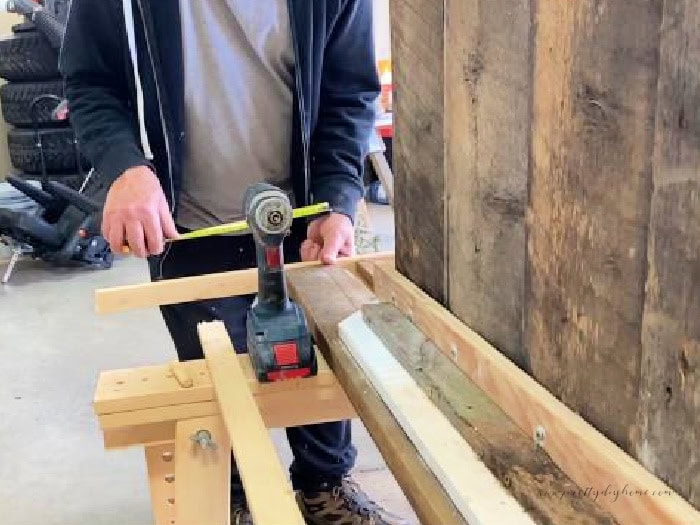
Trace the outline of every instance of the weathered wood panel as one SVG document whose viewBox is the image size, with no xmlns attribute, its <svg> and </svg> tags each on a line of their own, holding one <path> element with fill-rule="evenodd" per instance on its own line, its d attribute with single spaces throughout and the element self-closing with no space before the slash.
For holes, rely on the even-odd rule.
<svg viewBox="0 0 700 525">
<path fill-rule="evenodd" d="M 530 0 L 445 0 L 445 127 L 446 197 L 448 204 L 448 294 L 450 310 L 521 366 L 528 369 L 528 360 L 522 346 L 522 322 L 526 244 L 524 215 L 527 203 L 530 140 L 531 68 L 531 17 Z"/>
<path fill-rule="evenodd" d="M 644 0 L 584 0 L 573 2 L 542 0 L 536 2 L 536 24 L 532 142 L 533 168 L 530 190 L 526 330 L 525 337 L 533 374 L 548 389 L 621 446 L 629 451 L 631 434 L 636 422 L 640 379 L 641 333 L 651 181 L 651 155 L 653 147 L 659 37 L 663 2 Z"/>
<path fill-rule="evenodd" d="M 444 192 L 444 101 L 443 90 L 444 72 L 443 5 L 441 1 L 429 0 L 391 0 L 393 74 L 396 119 L 394 125 L 393 163 L 395 175 L 396 252 L 398 269 L 444 305 L 446 300 L 446 234 Z"/>
<path fill-rule="evenodd" d="M 647 291 L 642 330 L 642 376 L 639 415 L 639 433 L 635 453 L 645 465 L 691 501 L 696 507 L 700 507 L 700 3 L 690 0 L 665 2 L 664 18 L 661 35 L 660 69 L 653 176 L 654 190 L 651 202 L 651 217 L 649 237 Z"/>
</svg>

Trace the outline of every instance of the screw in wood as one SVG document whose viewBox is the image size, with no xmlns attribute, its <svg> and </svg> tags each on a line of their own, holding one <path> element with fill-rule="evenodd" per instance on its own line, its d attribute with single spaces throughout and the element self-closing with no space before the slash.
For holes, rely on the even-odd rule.
<svg viewBox="0 0 700 525">
<path fill-rule="evenodd" d="M 213 440 L 211 433 L 207 429 L 202 429 L 195 432 L 190 438 L 194 442 L 199 444 L 202 449 L 206 449 L 208 448 L 215 449 L 216 445 Z"/>
</svg>

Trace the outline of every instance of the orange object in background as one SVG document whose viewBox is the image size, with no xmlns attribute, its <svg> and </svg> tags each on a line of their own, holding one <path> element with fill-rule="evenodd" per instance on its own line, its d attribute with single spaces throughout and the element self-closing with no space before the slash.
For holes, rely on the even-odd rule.
<svg viewBox="0 0 700 525">
<path fill-rule="evenodd" d="M 382 109 L 385 113 L 392 112 L 393 102 L 392 68 L 391 64 L 391 60 L 388 59 L 378 60 L 378 71 L 380 78 L 381 89 L 380 102 Z"/>
</svg>

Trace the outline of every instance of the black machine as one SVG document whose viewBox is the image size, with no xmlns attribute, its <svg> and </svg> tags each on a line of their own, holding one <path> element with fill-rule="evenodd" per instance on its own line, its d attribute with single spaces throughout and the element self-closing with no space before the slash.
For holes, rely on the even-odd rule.
<svg viewBox="0 0 700 525">
<path fill-rule="evenodd" d="M 244 197 L 244 208 L 248 225 L 253 235 L 256 245 L 259 285 L 257 297 L 247 315 L 247 341 L 248 351 L 258 380 L 262 382 L 276 381 L 291 378 L 309 377 L 317 374 L 317 361 L 303 310 L 289 298 L 284 273 L 283 242 L 290 229 L 293 218 L 292 206 L 286 194 L 278 188 L 268 184 L 260 183 L 250 187 Z"/>
</svg>

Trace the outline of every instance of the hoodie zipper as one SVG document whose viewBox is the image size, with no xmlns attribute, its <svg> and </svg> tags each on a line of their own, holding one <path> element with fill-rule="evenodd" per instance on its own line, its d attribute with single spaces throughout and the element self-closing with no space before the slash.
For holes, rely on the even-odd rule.
<svg viewBox="0 0 700 525">
<path fill-rule="evenodd" d="M 145 19 L 146 15 L 141 0 L 135 0 L 138 6 L 141 14 L 141 19 L 143 24 L 144 34 L 150 64 L 153 71 L 154 81 L 156 89 L 157 101 L 162 130 L 166 149 L 166 155 L 168 162 L 168 174 L 170 185 L 170 212 L 174 214 L 175 202 L 173 177 L 172 170 L 172 164 L 170 144 L 167 128 L 161 101 L 161 94 L 157 71 L 153 57 L 148 28 Z M 167 256 L 167 250 L 165 255 Z"/>
<path fill-rule="evenodd" d="M 296 23 L 295 14 L 293 6 L 293 0 L 288 0 L 287 2 L 290 20 L 291 33 L 296 60 L 295 61 L 295 72 L 298 109 L 300 116 L 302 143 L 304 162 L 305 199 L 309 202 L 310 190 L 309 163 L 309 140 L 307 134 L 307 126 L 305 108 L 302 89 L 302 82 L 299 64 L 299 51 L 298 40 L 296 30 Z"/>
</svg>

